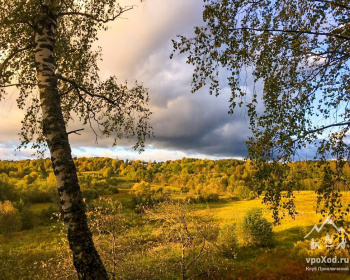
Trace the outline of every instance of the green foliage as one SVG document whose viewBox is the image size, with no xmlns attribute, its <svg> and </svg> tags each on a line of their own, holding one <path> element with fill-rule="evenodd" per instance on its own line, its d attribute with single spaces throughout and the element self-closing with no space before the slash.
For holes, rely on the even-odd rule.
<svg viewBox="0 0 350 280">
<path fill-rule="evenodd" d="M 206 191 L 202 193 L 194 196 L 195 197 L 190 196 L 189 199 L 191 202 L 198 203 L 214 202 L 218 202 L 219 200 L 219 195 L 216 193 L 214 193 Z"/>
<path fill-rule="evenodd" d="M 43 10 L 50 9 L 50 19 L 57 23 L 54 32 L 55 38 L 54 51 L 55 79 L 57 79 L 57 88 L 60 95 L 60 106 L 66 123 L 77 115 L 84 125 L 95 123 L 99 125 L 101 135 L 107 137 L 113 137 L 115 141 L 121 138 L 136 139 L 135 149 L 143 150 L 145 139 L 152 134 L 152 129 L 148 123 L 151 112 L 147 109 L 148 97 L 148 92 L 142 85 L 135 82 L 134 86 L 129 86 L 128 83 L 120 84 L 115 76 L 102 80 L 99 75 L 98 62 L 101 58 L 101 49 L 91 47 L 97 39 L 97 32 L 108 29 L 106 24 L 134 7 L 124 6 L 115 1 L 87 1 L 81 2 L 51 1 L 43 3 L 39 1 L 27 2 L 25 10 L 22 2 L 2 0 L 0 4 L 3 8 L 0 13 L 1 29 L 0 43 L 2 55 L 0 63 L 0 101 L 6 96 L 5 87 L 12 86 L 18 88 L 20 94 L 17 100 L 18 107 L 26 110 L 22 129 L 20 134 L 22 147 L 32 144 L 34 148 L 38 148 L 44 144 L 42 129 L 42 119 L 39 99 L 31 93 L 37 89 L 38 85 L 37 69 L 35 63 L 35 46 L 32 34 L 36 32 L 41 19 L 49 16 Z"/>
<path fill-rule="evenodd" d="M 16 208 L 14 208 L 11 202 L 7 200 L 8 201 L 1 202 L 0 200 L 0 230 L 5 236 L 9 236 L 13 233 L 20 230 L 22 225 L 21 222 L 21 218 L 19 212 Z"/>
<path fill-rule="evenodd" d="M 139 182 L 141 183 L 137 183 L 131 188 L 132 200 L 132 208 L 138 213 L 145 211 L 145 209 L 153 208 L 155 205 L 168 199 L 168 194 L 162 187 L 156 188 L 151 188 L 151 187 L 150 183 L 143 181 Z"/>
<path fill-rule="evenodd" d="M 22 230 L 26 230 L 34 228 L 36 221 L 37 216 L 36 215 L 30 208 L 30 204 L 20 199 L 18 202 L 14 202 L 13 205 L 19 212 L 20 213 L 22 228 Z"/>
<path fill-rule="evenodd" d="M 113 168 L 111 167 L 107 167 L 109 168 L 106 168 L 103 170 L 102 171 L 103 176 L 106 177 L 110 177 L 113 173 Z"/>
<path fill-rule="evenodd" d="M 349 7 L 335 1 L 272 1 L 265 0 L 256 2 L 207 0 L 203 13 L 204 25 L 195 28 L 195 35 L 191 38 L 180 36 L 178 41 L 174 41 L 174 50 L 188 54 L 187 62 L 196 67 L 193 77 L 193 92 L 208 83 L 210 93 L 219 94 L 225 81 L 219 78 L 218 72 L 223 71 L 232 94 L 231 109 L 246 102 L 255 138 L 250 143 L 251 156 L 273 158 L 293 155 L 296 151 L 292 149 L 293 145 L 299 146 L 306 142 L 313 142 L 325 127 L 316 121 L 328 119 L 334 112 L 338 118 L 335 125 L 340 133 L 326 132 L 333 139 L 338 139 L 341 143 L 333 144 L 340 148 L 345 144 L 342 140 L 349 126 L 347 119 L 348 107 L 339 105 L 347 104 L 349 98 L 345 93 L 349 85 L 347 64 L 349 60 L 347 47 L 349 43 L 347 20 L 349 16 Z M 254 92 L 250 96 L 246 88 L 240 85 L 241 77 L 251 65 L 254 80 L 263 82 L 262 92 Z M 261 97 L 264 104 L 264 112 L 258 112 L 257 108 Z M 335 147 L 329 139 L 325 142 L 332 144 L 322 148 L 333 151 Z M 293 136 L 297 137 L 297 142 L 289 142 Z M 320 118 L 311 119 L 312 115 Z M 343 151 L 341 157 L 346 158 Z M 274 150 L 279 142 L 279 148 Z M 342 110 L 336 112 L 342 106 Z M 249 99 L 244 99 L 249 95 Z"/>
<path fill-rule="evenodd" d="M 238 247 L 238 242 L 236 230 L 236 225 L 234 224 L 230 224 L 232 225 L 225 225 L 220 229 L 217 241 L 217 245 L 220 250 L 224 256 L 230 258 L 234 258 L 236 255 Z"/>
<path fill-rule="evenodd" d="M 243 233 L 244 237 L 243 238 L 246 245 L 267 246 L 272 245 L 273 241 L 273 235 L 272 224 L 265 219 L 267 218 L 263 218 L 262 212 L 262 208 L 253 208 L 248 211 L 244 217 L 243 226 Z"/>
<path fill-rule="evenodd" d="M 16 200 L 18 197 L 18 193 L 16 193 L 15 187 L 13 182 L 14 180 L 4 173 L 1 173 L 0 176 L 0 201 L 11 200 Z"/>
<path fill-rule="evenodd" d="M 249 188 L 245 186 L 239 185 L 234 191 L 234 192 L 239 198 L 243 200 L 246 199 L 250 199 L 251 197 L 251 192 Z"/>
<path fill-rule="evenodd" d="M 250 158 L 256 161 L 256 184 L 261 192 L 265 192 L 265 202 L 270 204 L 273 209 L 276 222 L 280 219 L 278 212 L 283 207 L 291 214 L 295 214 L 294 204 L 292 191 L 298 188 L 299 184 L 291 181 L 283 186 L 284 189 L 288 188 L 288 196 L 281 195 L 283 181 L 287 181 L 285 172 L 281 171 L 281 164 L 294 161 L 300 156 L 305 156 L 303 150 L 307 147 L 309 158 L 326 160 L 332 158 L 338 167 L 330 169 L 332 179 L 319 184 L 319 205 L 327 214 L 344 221 L 349 212 L 342 208 L 344 202 L 338 193 L 340 188 L 347 184 L 342 172 L 342 166 L 348 161 L 350 154 L 348 136 L 350 128 L 349 116 L 350 112 L 348 90 L 350 86 L 349 74 L 350 50 L 349 23 L 350 11 L 349 1 L 311 1 L 307 0 L 289 1 L 271 1 L 267 0 L 255 1 L 234 1 L 204 0 L 203 25 L 194 28 L 194 33 L 191 37 L 179 36 L 177 40 L 173 40 L 174 51 L 187 54 L 187 63 L 194 66 L 192 93 L 207 85 L 210 94 L 218 95 L 230 88 L 231 94 L 229 112 L 233 113 L 236 107 L 246 106 L 253 136 L 248 139 L 247 145 Z M 238 176 L 248 180 L 252 175 L 246 170 Z M 251 79 L 251 87 L 241 83 Z"/>
<path fill-rule="evenodd" d="M 48 224 L 52 219 L 54 216 L 54 214 L 58 212 L 58 210 L 56 206 L 51 205 L 47 208 L 42 210 L 40 214 L 40 218 Z"/>
<path fill-rule="evenodd" d="M 151 194 L 151 187 L 150 183 L 143 181 L 139 182 L 141 183 L 136 183 L 132 188 L 131 190 L 133 194 L 137 196 L 140 195 L 147 195 Z"/>
<path fill-rule="evenodd" d="M 109 185 L 116 186 L 118 185 L 118 178 L 114 177 L 103 176 L 106 178 Z"/>
<path fill-rule="evenodd" d="M 34 212 L 28 209 L 26 209 L 20 213 L 21 221 L 21 226 L 22 230 L 26 230 L 33 229 L 36 223 L 36 216 Z M 50 215 L 49 220 L 51 217 Z"/>
<path fill-rule="evenodd" d="M 255 188 L 257 179 L 256 172 L 252 168 L 250 161 L 226 160 L 217 160 L 219 161 L 187 159 L 165 162 L 153 162 L 150 166 L 149 162 L 114 160 L 109 158 L 76 158 L 75 162 L 79 171 L 79 180 L 84 196 L 88 201 L 98 196 L 118 194 L 120 188 L 135 184 L 137 169 L 147 175 L 148 181 L 141 180 L 140 195 L 139 201 L 146 198 L 148 192 L 153 197 L 156 193 L 156 188 L 151 186 L 164 186 L 162 193 L 158 188 L 158 196 L 170 190 L 177 192 L 179 191 L 195 203 L 219 201 L 228 197 L 236 196 L 240 186 L 245 186 L 251 190 Z M 59 205 L 55 176 L 49 167 L 51 161 L 47 160 L 17 161 L 0 161 L 0 185 L 2 200 L 10 200 L 17 203 L 21 199 L 27 203 L 48 203 L 52 202 Z M 326 164 L 312 161 L 292 162 L 281 169 L 285 177 L 278 186 L 282 190 L 289 190 L 291 180 L 299 190 L 317 190 L 323 181 L 326 173 Z M 190 174 L 176 174 L 173 170 L 173 164 L 181 166 L 182 170 L 192 170 Z M 350 164 L 345 164 L 341 170 L 344 174 L 343 179 L 350 180 Z M 29 184 L 25 181 L 24 176 L 35 174 L 36 179 Z M 113 176 L 105 177 L 102 171 L 113 167 Z M 277 189 L 275 184 L 271 181 L 265 188 Z M 341 191 L 346 189 L 346 183 L 338 185 Z M 252 191 L 249 198 L 246 194 L 244 199 L 255 197 L 256 193 Z M 271 178 L 275 178 L 274 173 L 266 168 L 266 172 L 270 172 Z M 330 169 L 336 169 L 335 163 L 330 163 Z M 21 170 L 21 176 L 14 170 Z M 121 167 L 125 169 L 119 172 Z M 245 177 L 246 173 L 251 175 Z M 117 172 L 121 175 L 116 176 Z M 150 187 L 146 187 L 149 183 Z"/>
<path fill-rule="evenodd" d="M 181 192 L 184 193 L 188 193 L 190 190 L 190 188 L 186 186 L 182 186 L 180 189 Z"/>
<path fill-rule="evenodd" d="M 99 196 L 98 192 L 96 190 L 92 189 L 86 189 L 82 191 L 82 197 L 86 199 L 87 202 L 89 202 L 93 200 L 98 198 Z"/>
<path fill-rule="evenodd" d="M 110 188 L 109 186 L 109 191 L 113 194 L 118 194 L 119 193 L 119 189 L 115 187 L 111 186 Z"/>
</svg>

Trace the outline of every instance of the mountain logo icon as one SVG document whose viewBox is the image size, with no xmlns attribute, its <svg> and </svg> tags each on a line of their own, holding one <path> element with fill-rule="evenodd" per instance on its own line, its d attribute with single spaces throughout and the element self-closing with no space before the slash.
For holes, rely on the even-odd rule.
<svg viewBox="0 0 350 280">
<path fill-rule="evenodd" d="M 343 227 L 338 228 L 335 224 L 330 217 L 327 217 L 321 226 L 319 228 L 316 223 L 314 226 L 311 230 L 304 238 L 307 238 L 312 232 L 316 231 L 318 233 L 322 230 L 325 225 L 329 225 L 333 226 L 334 229 L 339 233 L 346 234 L 344 235 L 348 236 L 348 234 L 343 228 Z"/>
</svg>

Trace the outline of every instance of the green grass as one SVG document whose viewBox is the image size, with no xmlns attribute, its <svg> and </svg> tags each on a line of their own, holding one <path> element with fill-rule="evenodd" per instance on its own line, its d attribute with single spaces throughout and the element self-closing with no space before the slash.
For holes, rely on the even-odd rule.
<svg viewBox="0 0 350 280">
<path fill-rule="evenodd" d="M 30 210 L 37 214 L 40 214 L 42 211 L 50 208 L 50 206 L 54 206 L 54 204 L 52 203 L 38 203 L 31 205 L 29 210 Z"/>
<path fill-rule="evenodd" d="M 304 241 L 305 232 L 322 219 L 321 215 L 315 213 L 316 197 L 314 192 L 304 191 L 296 194 L 296 208 L 298 213 L 295 218 L 285 217 L 278 226 L 274 227 L 275 237 L 275 247 L 269 248 L 241 247 L 237 249 L 237 255 L 235 259 L 218 259 L 218 262 L 226 262 L 230 268 L 224 274 L 224 279 L 245 279 L 249 280 L 262 279 L 270 280 L 289 279 L 330 279 L 334 280 L 343 279 L 350 279 L 349 275 L 344 273 L 309 272 L 304 269 L 307 265 L 305 261 L 288 256 L 292 253 L 295 242 Z M 46 279 L 48 273 L 53 273 L 50 279 L 59 279 L 59 273 L 53 270 L 61 268 L 58 264 L 45 267 L 45 263 L 52 263 L 51 258 L 57 258 L 57 253 L 63 248 L 59 244 L 60 237 L 57 229 L 52 231 L 52 225 L 16 233 L 12 236 L 6 238 L 0 234 L 0 261 L 2 265 L 0 269 L 0 279 Z M 148 267 L 157 262 L 157 258 L 164 258 L 165 263 L 171 264 L 174 260 L 175 251 L 157 245 L 157 240 L 152 236 L 158 225 L 145 222 L 140 215 L 133 214 L 132 218 L 134 224 L 128 232 L 120 238 L 130 247 L 127 254 L 122 257 L 120 264 L 125 266 L 125 273 L 132 273 L 132 268 L 128 271 L 128 266 L 137 268 L 141 266 Z M 254 207 L 261 207 L 266 218 L 272 222 L 271 214 L 266 205 L 261 203 L 261 198 L 248 201 L 229 201 L 212 203 L 194 204 L 189 207 L 199 216 L 207 214 L 207 208 L 209 207 L 214 219 L 220 226 L 235 223 L 239 229 L 246 211 Z M 127 204 L 130 199 L 129 186 L 119 187 L 120 192 L 111 196 Z M 31 211 L 39 212 L 50 207 L 49 203 L 32 205 Z M 350 202 L 349 195 L 345 194 L 345 198 Z"/>
</svg>

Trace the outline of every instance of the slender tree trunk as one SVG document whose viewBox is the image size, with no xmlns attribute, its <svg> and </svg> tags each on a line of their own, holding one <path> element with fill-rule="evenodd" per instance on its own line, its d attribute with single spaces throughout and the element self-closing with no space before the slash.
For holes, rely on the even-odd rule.
<svg viewBox="0 0 350 280">
<path fill-rule="evenodd" d="M 108 275 L 98 254 L 94 246 L 91 233 L 88 227 L 85 211 L 85 206 L 82 200 L 81 193 L 76 172 L 76 168 L 71 155 L 71 150 L 60 103 L 60 99 L 55 74 L 55 63 L 53 54 L 55 43 L 55 34 L 57 22 L 56 17 L 52 12 L 53 8 L 48 4 L 43 4 L 42 16 L 38 19 L 36 28 L 35 41 L 35 59 L 42 112 L 43 114 L 43 132 L 47 142 L 51 155 L 51 159 L 58 186 L 58 191 L 60 199 L 64 221 L 68 229 L 68 236 L 69 244 L 73 254 L 73 261 L 77 271 L 79 279 L 108 279 Z M 52 2 L 50 1 L 41 1 L 44 2 Z"/>
</svg>

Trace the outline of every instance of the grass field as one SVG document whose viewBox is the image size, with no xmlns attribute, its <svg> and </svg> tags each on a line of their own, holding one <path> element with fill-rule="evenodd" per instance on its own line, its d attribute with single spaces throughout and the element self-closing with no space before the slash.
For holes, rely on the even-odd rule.
<svg viewBox="0 0 350 280">
<path fill-rule="evenodd" d="M 274 246 L 267 248 L 240 246 L 236 249 L 236 258 L 224 258 L 218 257 L 217 262 L 224 263 L 227 269 L 221 275 L 221 279 L 264 279 L 268 280 L 281 279 L 350 279 L 350 272 L 329 272 L 307 271 L 306 267 L 310 266 L 302 255 L 298 255 L 298 251 L 294 247 L 297 242 L 303 241 L 306 233 L 317 223 L 322 219 L 321 215 L 315 213 L 316 197 L 314 192 L 304 191 L 296 194 L 296 206 L 299 213 L 294 219 L 287 217 L 282 220 L 280 225 L 274 227 Z M 69 254 L 62 258 L 62 253 L 66 252 L 67 246 L 60 244 L 59 230 L 54 228 L 55 225 L 33 228 L 35 229 L 15 233 L 9 237 L 0 236 L 0 279 L 76 279 L 69 260 Z M 157 240 L 154 235 L 156 225 L 144 222 L 142 217 L 136 214 L 130 214 L 129 219 L 132 220 L 129 231 L 123 236 L 122 243 L 130 248 L 119 255 L 119 268 L 121 279 L 132 279 L 142 274 L 133 273 L 132 269 L 157 270 L 162 271 L 162 265 L 166 266 L 174 261 L 174 257 L 177 253 L 177 248 L 162 246 L 155 246 Z M 271 213 L 262 202 L 260 198 L 247 201 L 234 201 L 194 204 L 190 205 L 191 211 L 199 216 L 203 216 L 210 212 L 215 222 L 221 227 L 225 225 L 236 224 L 238 240 L 241 244 L 244 237 L 241 226 L 246 211 L 254 207 L 261 207 L 266 218 L 271 221 Z M 127 203 L 129 198 L 128 193 L 128 187 L 120 188 L 120 192 L 112 197 Z M 157 276 L 145 273 L 142 279 L 180 279 L 176 276 Z M 50 206 L 50 204 L 39 204 L 32 207 L 32 211 L 39 211 Z M 349 267 L 349 263 L 337 266 Z M 164 263 L 156 260 L 160 258 L 164 259 Z M 350 201 L 349 196 L 344 194 L 345 198 Z M 138 250 L 142 246 L 147 249 Z"/>
</svg>

